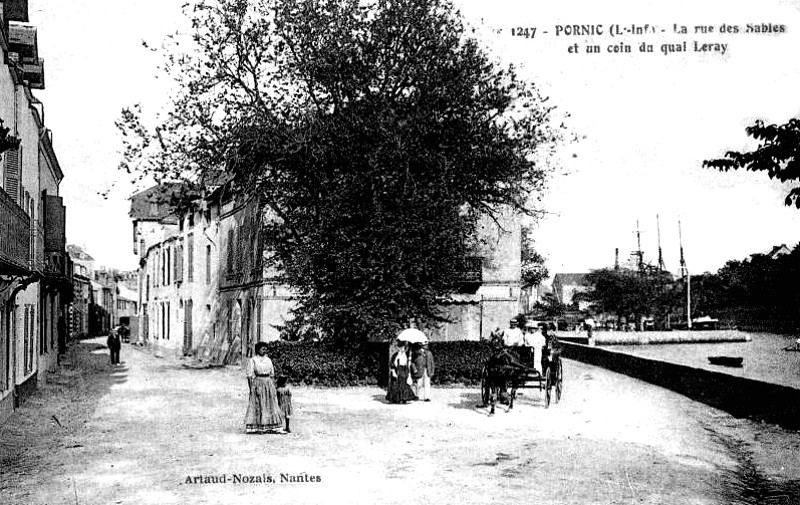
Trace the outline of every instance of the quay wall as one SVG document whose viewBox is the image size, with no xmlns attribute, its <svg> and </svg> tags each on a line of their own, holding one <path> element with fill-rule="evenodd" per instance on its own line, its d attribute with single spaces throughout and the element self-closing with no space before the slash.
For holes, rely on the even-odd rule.
<svg viewBox="0 0 800 505">
<path fill-rule="evenodd" d="M 800 390 L 791 387 L 735 376 L 720 372 L 636 356 L 617 351 L 562 341 L 562 356 L 633 377 L 671 390 L 708 405 L 728 412 L 737 417 L 744 417 L 777 424 L 789 429 L 800 429 Z M 569 385 L 568 369 L 564 384 Z"/>
</svg>

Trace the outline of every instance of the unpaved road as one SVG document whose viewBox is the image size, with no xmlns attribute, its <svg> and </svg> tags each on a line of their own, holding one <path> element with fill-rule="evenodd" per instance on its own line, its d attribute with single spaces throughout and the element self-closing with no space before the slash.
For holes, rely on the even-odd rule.
<svg viewBox="0 0 800 505">
<path fill-rule="evenodd" d="M 294 387 L 294 432 L 289 435 L 244 435 L 243 420 L 247 400 L 245 379 L 237 368 L 195 370 L 184 368 L 179 361 L 159 358 L 137 348 L 123 347 L 123 365 L 113 369 L 98 339 L 71 346 L 68 362 L 0 430 L 0 504 L 306 504 L 329 503 L 366 504 L 470 504 L 474 503 L 531 504 L 659 504 L 800 503 L 800 436 L 778 428 L 738 419 L 665 390 L 605 370 L 565 360 L 565 393 L 561 403 L 544 409 L 539 391 L 526 390 L 513 410 L 490 417 L 479 407 L 478 388 L 434 388 L 434 402 L 403 405 L 385 405 L 382 389 L 366 387 L 337 389 Z M 198 478 L 225 482 L 187 483 Z M 276 482 L 237 482 L 246 479 Z"/>
</svg>

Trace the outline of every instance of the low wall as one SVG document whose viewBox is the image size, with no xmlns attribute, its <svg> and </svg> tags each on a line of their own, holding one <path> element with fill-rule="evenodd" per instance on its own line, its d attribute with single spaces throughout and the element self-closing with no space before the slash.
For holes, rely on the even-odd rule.
<svg viewBox="0 0 800 505">
<path fill-rule="evenodd" d="M 711 406 L 728 412 L 735 416 L 751 418 L 777 424 L 790 429 L 800 429 L 800 390 L 789 387 L 688 366 L 630 355 L 616 351 L 567 342 L 562 342 L 563 349 L 562 356 L 633 377 L 674 391 Z"/>
<path fill-rule="evenodd" d="M 593 337 L 595 345 L 642 345 L 688 343 L 748 342 L 752 338 L 746 333 L 733 330 L 676 330 L 674 331 L 643 331 L 629 332 L 607 331 L 594 331 Z M 559 336 L 559 340 L 582 344 L 588 344 L 588 335 L 584 332 L 576 335 Z"/>
</svg>

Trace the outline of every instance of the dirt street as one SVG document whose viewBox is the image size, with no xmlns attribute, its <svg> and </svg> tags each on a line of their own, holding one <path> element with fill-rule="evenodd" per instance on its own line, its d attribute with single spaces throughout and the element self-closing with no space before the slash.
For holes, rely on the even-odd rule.
<svg viewBox="0 0 800 505">
<path fill-rule="evenodd" d="M 72 345 L 67 362 L 0 430 L 0 504 L 305 504 L 328 503 L 367 504 L 470 504 L 474 503 L 533 504 L 659 504 L 800 503 L 800 437 L 784 430 L 740 420 L 671 392 L 605 370 L 565 360 L 565 392 L 561 402 L 545 410 L 540 392 L 526 389 L 511 412 L 502 408 L 492 417 L 479 407 L 479 388 L 435 388 L 433 402 L 394 406 L 384 403 L 382 389 L 369 387 L 328 389 L 294 386 L 294 433 L 287 435 L 244 435 L 243 419 L 247 400 L 246 383 L 239 368 L 195 370 L 184 368 L 179 360 L 155 357 L 141 349 L 123 346 L 121 367 L 108 365 L 108 353 L 99 339 Z"/>
</svg>

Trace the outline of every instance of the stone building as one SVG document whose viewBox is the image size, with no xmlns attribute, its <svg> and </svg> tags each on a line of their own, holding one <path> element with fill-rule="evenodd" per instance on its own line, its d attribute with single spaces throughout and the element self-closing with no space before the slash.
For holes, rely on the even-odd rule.
<svg viewBox="0 0 800 505">
<path fill-rule="evenodd" d="M 54 151 L 52 133 L 45 125 L 43 104 L 33 95 L 34 90 L 44 88 L 43 62 L 38 53 L 37 29 L 29 22 L 27 0 L 11 0 L 0 3 L 0 47 L 4 56 L 0 71 L 0 118 L 3 128 L 8 128 L 8 136 L 2 134 L 0 170 L 0 309 L 0 423 L 46 377 L 45 370 L 57 365 L 57 329 L 59 316 L 67 317 L 66 307 L 72 295 L 72 263 L 65 250 L 65 227 L 66 211 L 59 193 L 59 186 L 64 176 Z"/>
<path fill-rule="evenodd" d="M 270 217 L 259 212 L 256 204 L 230 192 L 227 185 L 211 188 L 204 194 L 187 195 L 182 185 L 167 184 L 152 187 L 133 196 L 131 202 L 135 252 L 140 258 L 139 283 L 139 334 L 131 337 L 162 352 L 195 356 L 199 359 L 218 362 L 236 362 L 251 354 L 254 342 L 275 340 L 290 317 L 293 304 L 291 291 L 278 281 L 278 273 L 264 265 L 260 223 Z M 471 245 L 473 253 L 462 266 L 462 278 L 451 294 L 441 301 L 450 322 L 427 330 L 432 340 L 477 340 L 487 338 L 496 327 L 505 328 L 512 317 L 518 313 L 520 303 L 521 227 L 518 215 L 505 211 L 496 221 L 487 217 L 481 220 L 477 236 Z M 187 197 L 191 204 L 178 207 L 174 203 L 179 196 Z"/>
<path fill-rule="evenodd" d="M 73 294 L 69 309 L 69 330 L 71 339 L 79 339 L 89 335 L 90 319 L 90 308 L 94 303 L 94 294 L 91 284 L 94 277 L 94 259 L 81 247 L 74 245 L 67 245 L 66 249 L 71 259 L 73 266 Z"/>
</svg>

